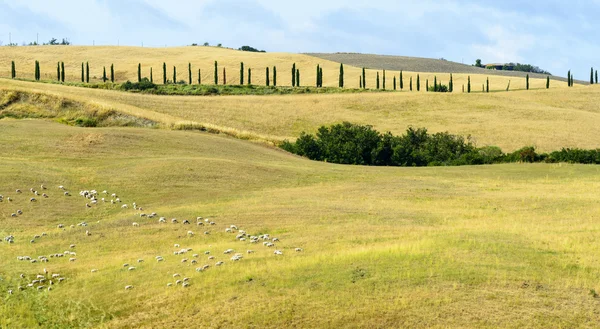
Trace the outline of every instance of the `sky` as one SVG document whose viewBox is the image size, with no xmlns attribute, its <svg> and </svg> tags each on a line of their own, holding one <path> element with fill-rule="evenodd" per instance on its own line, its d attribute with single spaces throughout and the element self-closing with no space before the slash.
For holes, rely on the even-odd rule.
<svg viewBox="0 0 600 329">
<path fill-rule="evenodd" d="M 577 79 L 587 80 L 591 66 L 600 68 L 600 0 L 518 0 L 491 1 L 453 0 L 424 0 L 414 1 L 392 0 L 307 0 L 297 1 L 273 0 L 0 0 L 0 42 L 6 45 L 11 41 L 19 44 L 35 41 L 46 42 L 54 37 L 58 39 L 67 38 L 75 45 L 126 45 L 151 47 L 182 46 L 197 43 L 221 44 L 226 47 L 237 48 L 248 45 L 271 52 L 349 52 L 439 58 L 470 64 L 480 57 L 483 63 L 514 62 L 532 64 L 563 77 L 570 68 Z"/>
</svg>

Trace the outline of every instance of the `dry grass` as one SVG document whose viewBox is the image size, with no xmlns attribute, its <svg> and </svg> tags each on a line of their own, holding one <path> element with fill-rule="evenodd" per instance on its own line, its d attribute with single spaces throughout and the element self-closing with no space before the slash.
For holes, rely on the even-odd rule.
<svg viewBox="0 0 600 329">
<path fill-rule="evenodd" d="M 239 84 L 239 76 L 240 62 L 245 62 L 247 76 L 247 68 L 253 68 L 252 78 L 253 84 L 265 85 L 265 67 L 278 66 L 278 85 L 291 85 L 291 67 L 294 62 L 301 72 L 301 85 L 315 85 L 316 67 L 319 63 L 324 68 L 324 86 L 338 86 L 339 63 L 334 62 L 306 55 L 285 53 L 253 53 L 213 47 L 192 47 L 170 48 L 52 46 L 0 47 L 0 77 L 10 77 L 10 61 L 16 61 L 18 78 L 33 79 L 35 60 L 40 60 L 42 79 L 56 80 L 56 66 L 58 61 L 65 61 L 66 81 L 81 81 L 81 62 L 90 62 L 90 76 L 92 81 L 100 81 L 102 77 L 103 67 L 109 68 L 111 64 L 115 65 L 116 81 L 137 81 L 137 64 L 141 62 L 143 69 L 143 76 L 149 77 L 149 71 L 152 66 L 154 82 L 162 82 L 162 63 L 167 62 L 167 79 L 172 80 L 173 65 L 177 67 L 178 80 L 188 81 L 188 63 L 192 63 L 193 80 L 196 84 L 198 68 L 202 70 L 202 82 L 206 84 L 214 84 L 214 61 L 219 61 L 219 83 L 222 83 L 222 70 L 224 66 L 227 71 L 227 83 L 232 84 Z M 525 78 L 490 75 L 490 91 L 504 91 L 511 79 L 511 90 L 525 89 Z M 346 88 L 358 88 L 361 71 L 358 67 L 345 66 Z M 420 73 L 422 92 L 425 92 L 425 83 L 428 78 L 432 85 L 435 76 L 447 85 L 450 75 L 443 71 L 438 73 Z M 485 83 L 488 73 L 471 75 L 473 91 L 481 91 L 481 86 Z M 460 92 L 467 81 L 467 74 L 454 74 L 455 92 Z M 417 72 L 405 71 L 403 75 L 405 90 L 409 90 L 409 80 L 412 75 L 415 92 Z M 367 87 L 376 88 L 376 70 L 367 70 Z M 400 76 L 398 71 L 387 71 L 387 89 L 393 89 L 393 75 Z M 531 79 L 531 88 L 545 88 L 545 79 Z M 551 88 L 566 88 L 566 83 L 552 81 Z"/>
<path fill-rule="evenodd" d="M 546 165 L 509 165 L 443 168 L 369 168 L 312 162 L 239 140 L 193 132 L 127 128 L 77 128 L 41 121 L 1 120 L 0 145 L 11 145 L 0 149 L 0 194 L 15 197 L 14 203 L 0 202 L 0 237 L 12 232 L 18 238 L 15 244 L 0 243 L 0 327 L 71 327 L 134 328 L 169 327 L 285 328 L 396 327 L 427 328 L 467 327 L 488 328 L 554 328 L 595 327 L 599 320 L 598 301 L 588 292 L 599 289 L 598 245 L 595 240 L 597 215 L 600 210 L 595 192 L 600 188 L 600 172 L 596 166 Z M 200 253 L 208 248 L 221 260 L 223 249 L 249 249 L 222 231 L 232 223 L 252 232 L 268 232 L 281 238 L 282 258 L 256 245 L 257 255 L 199 274 L 172 254 L 174 242 Z M 86 188 L 115 191 L 128 203 L 133 201 L 168 218 L 212 217 L 218 224 L 210 236 L 185 237 L 188 227 L 141 219 L 133 210 L 123 211 L 118 207 L 104 206 L 86 210 L 80 197 L 64 198 L 55 187 L 62 183 L 74 192 Z M 50 292 L 29 291 L 6 295 L 6 290 L 20 284 L 19 273 L 34 276 L 45 268 L 69 278 Z M 16 255 L 38 255 L 64 251 L 72 243 L 76 244 L 77 262 L 71 263 L 63 259 L 40 265 L 16 261 Z M 26 196 L 14 195 L 14 188 L 27 189 L 45 183 L 51 198 L 30 205 Z M 192 278 L 188 290 L 166 287 L 175 272 Z M 57 230 L 57 223 L 74 224 L 84 220 L 91 224 L 88 228 Z M 124 271 L 122 264 L 140 258 L 147 259 L 135 272 Z M 30 245 L 29 238 L 44 231 L 49 235 Z M 25 214 L 16 220 L 8 215 L 19 207 Z M 163 264 L 152 261 L 159 253 L 167 259 Z M 131 291 L 122 290 L 126 284 L 136 285 Z M 306 251 L 294 254 L 293 248 L 300 246 Z M 138 229 L 130 225 L 133 220 L 141 223 Z M 87 229 L 94 235 L 84 237 Z"/>
<path fill-rule="evenodd" d="M 296 138 L 302 131 L 315 132 L 319 126 L 344 121 L 373 125 L 376 129 L 401 134 L 408 126 L 425 127 L 433 131 L 448 131 L 455 134 L 471 135 L 480 146 L 495 145 L 509 151 L 528 145 L 533 145 L 544 151 L 550 151 L 566 147 L 599 148 L 595 129 L 600 125 L 600 88 L 594 86 L 559 89 L 522 91 L 506 93 L 472 94 L 399 93 L 260 96 L 194 97 L 141 95 L 121 92 L 2 80 L 1 88 L 52 94 L 113 109 L 131 115 L 162 123 L 169 128 L 187 125 L 205 127 L 248 139 L 266 140 L 272 142 Z"/>
</svg>

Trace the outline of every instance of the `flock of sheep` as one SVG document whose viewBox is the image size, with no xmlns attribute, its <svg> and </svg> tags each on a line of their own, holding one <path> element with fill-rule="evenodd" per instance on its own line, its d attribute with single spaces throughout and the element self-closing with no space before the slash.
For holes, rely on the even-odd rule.
<svg viewBox="0 0 600 329">
<path fill-rule="evenodd" d="M 20 273 L 20 282 L 15 290 L 35 289 L 41 291 L 50 291 L 55 284 L 62 283 L 67 278 L 57 273 L 53 273 L 44 268 L 40 273 L 30 274 Z M 283 255 L 283 251 L 276 248 L 275 243 L 281 241 L 276 237 L 272 237 L 268 234 L 252 235 L 234 225 L 230 225 L 225 228 L 224 232 L 229 235 L 235 235 L 236 242 L 252 245 L 262 245 L 262 247 L 272 249 L 274 255 L 279 256 Z M 199 266 L 200 254 L 194 252 L 189 258 L 185 256 L 193 252 L 193 248 L 182 248 L 177 243 L 173 245 L 177 250 L 173 251 L 173 256 L 181 256 L 180 262 L 184 265 L 193 264 L 196 272 L 203 272 L 214 266 L 218 267 L 226 264 L 224 260 L 220 260 L 209 250 L 204 250 L 203 255 L 208 261 L 204 264 Z M 117 204 L 124 210 L 129 209 L 129 205 L 123 203 L 116 193 L 110 193 L 106 191 L 99 192 L 95 190 L 83 190 L 78 193 L 85 201 L 85 207 L 90 208 L 104 204 Z M 17 260 L 33 264 L 50 262 L 51 258 L 58 262 L 61 258 L 68 258 L 69 262 L 77 262 L 76 244 L 70 244 L 67 250 L 35 257 L 27 256 L 18 256 Z M 136 211 L 136 215 L 145 220 L 158 217 L 157 224 L 165 224 L 169 222 L 173 224 L 192 225 L 191 221 L 186 219 L 180 220 L 173 218 L 169 220 L 165 217 L 161 217 L 154 212 L 149 214 L 143 213 L 144 209 L 134 202 L 130 206 Z M 247 249 L 244 253 L 231 249 L 223 250 L 223 254 L 230 262 L 238 262 L 243 259 L 245 254 L 249 255 L 254 254 L 255 250 Z M 176 273 L 171 276 L 176 282 L 167 282 L 167 287 L 180 286 L 184 288 L 190 286 L 190 278 L 186 277 L 181 278 L 182 274 Z M 196 227 L 215 227 L 217 223 L 207 218 L 197 217 L 195 223 Z M 39 196 L 45 199 L 50 197 L 46 192 L 40 194 L 36 189 L 31 188 L 29 202 L 34 203 L 39 201 L 35 198 Z M 16 202 L 13 198 L 0 195 L 0 207 L 3 203 L 12 204 Z M 46 231 L 34 236 L 29 242 L 34 243 L 47 236 Z M 16 239 L 14 235 L 10 234 L 1 240 L 9 244 L 15 243 Z M 70 193 L 62 185 L 57 187 L 65 197 L 71 197 Z M 11 217 L 19 217 L 25 215 L 20 208 L 11 213 Z M 135 271 L 136 267 L 126 263 L 122 266 L 129 271 Z M 156 262 L 164 262 L 165 258 L 157 254 L 155 258 Z M 191 230 L 187 230 L 187 237 L 194 237 L 195 233 Z M 133 284 L 125 285 L 125 291 L 135 288 Z M 88 227 L 86 221 L 76 224 L 80 227 Z M 66 225 L 58 224 L 57 229 L 66 230 Z M 140 222 L 132 222 L 133 227 L 140 227 Z M 24 194 L 19 188 L 14 191 L 18 195 Z M 91 236 L 92 232 L 86 229 L 85 236 Z M 42 184 L 39 190 L 44 191 L 48 189 Z M 93 268 L 90 273 L 98 273 L 99 269 Z M 15 291 L 9 287 L 8 294 L 12 295 Z M 302 252 L 303 248 L 293 248 L 297 252 Z M 210 230 L 205 230 L 204 235 L 212 234 Z M 141 224 L 154 224 L 150 220 Z M 137 263 L 143 263 L 144 259 L 138 259 Z M 71 229 L 76 229 L 76 225 L 70 225 Z"/>
</svg>

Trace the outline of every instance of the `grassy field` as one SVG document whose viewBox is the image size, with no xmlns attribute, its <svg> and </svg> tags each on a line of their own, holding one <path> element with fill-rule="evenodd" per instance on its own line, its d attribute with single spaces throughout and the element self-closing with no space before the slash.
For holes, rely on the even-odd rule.
<svg viewBox="0 0 600 329">
<path fill-rule="evenodd" d="M 443 168 L 369 168 L 312 162 L 260 145 L 205 133 L 134 128 L 77 128 L 43 120 L 0 120 L 0 167 L 0 194 L 15 200 L 0 202 L 0 236 L 15 235 L 15 244 L 0 242 L 0 328 L 43 328 L 92 327 L 121 328 L 179 327 L 266 328 L 299 327 L 383 327 L 440 328 L 450 327 L 509 328 L 556 328 L 595 327 L 600 318 L 595 292 L 599 291 L 596 233 L 599 209 L 596 192 L 600 186 L 600 167 L 577 165 L 507 165 Z M 162 217 L 195 220 L 196 215 L 211 218 L 216 226 L 161 224 L 155 219 L 140 218 L 138 211 L 107 203 L 85 208 L 86 200 L 76 194 L 85 188 L 115 192 L 130 208 L 133 202 Z M 285 254 L 277 257 L 270 248 L 238 241 L 224 229 L 233 223 L 252 234 L 267 233 L 282 240 L 275 246 Z M 67 279 L 51 291 L 17 290 L 45 269 Z M 67 258 L 50 258 L 50 262 L 33 264 L 16 258 L 65 252 L 74 243 L 77 261 L 69 262 Z M 166 287 L 175 272 L 190 278 L 190 287 Z M 45 183 L 49 197 L 30 204 L 30 188 L 38 188 Z M 196 273 L 191 253 L 198 253 L 199 266 L 224 261 L 225 265 Z M 229 247 L 245 254 L 244 259 L 235 263 L 222 253 Z M 174 243 L 194 250 L 186 255 L 173 255 Z M 56 186 L 63 185 L 74 195 L 66 198 Z M 216 259 L 209 261 L 203 251 L 210 250 Z M 18 208 L 24 211 L 20 217 L 10 217 Z M 69 228 L 85 220 L 90 226 Z M 163 255 L 165 262 L 155 262 L 156 255 Z M 48 233 L 30 244 L 34 235 Z M 186 236 L 189 229 L 197 233 L 192 237 Z M 137 267 L 129 272 L 124 263 Z M 257 251 L 247 256 L 246 249 Z"/>
<path fill-rule="evenodd" d="M 0 77 L 10 77 L 11 61 L 16 61 L 17 78 L 33 79 L 35 59 L 40 61 L 42 80 L 56 80 L 56 66 L 59 61 L 65 62 L 66 81 L 81 82 L 81 62 L 90 62 L 90 80 L 96 82 L 101 81 L 104 66 L 109 71 L 111 63 L 115 65 L 115 77 L 117 81 L 137 81 L 137 64 L 141 63 L 143 70 L 142 76 L 149 77 L 152 66 L 154 82 L 162 82 L 162 66 L 165 61 L 167 65 L 167 79 L 172 80 L 173 74 L 173 66 L 177 66 L 177 80 L 188 81 L 188 63 L 192 63 L 193 83 L 197 82 L 197 70 L 201 68 L 202 84 L 214 84 L 214 60 L 219 62 L 219 84 L 223 83 L 223 68 L 226 68 L 227 84 L 240 84 L 240 62 L 244 62 L 247 76 L 247 68 L 252 68 L 252 84 L 265 85 L 265 68 L 276 66 L 278 70 L 278 85 L 285 86 L 291 85 L 291 66 L 295 62 L 300 72 L 302 86 L 315 86 L 316 65 L 323 67 L 323 81 L 325 87 L 338 87 L 339 63 L 307 55 L 284 53 L 263 53 L 245 52 L 222 48 L 210 47 L 190 47 L 168 48 L 56 46 L 28 46 L 24 47 L 0 47 Z M 480 91 L 489 75 L 491 91 L 505 91 L 510 80 L 512 90 L 525 89 L 525 79 L 521 77 L 510 77 L 494 75 L 488 71 L 481 74 L 471 74 L 472 91 Z M 413 87 L 416 92 L 416 76 L 420 73 L 421 91 L 425 92 L 426 79 L 432 86 L 434 77 L 448 85 L 449 76 L 448 71 L 421 73 L 408 71 L 403 72 L 404 89 L 409 90 L 409 79 L 413 77 Z M 359 88 L 360 68 L 346 65 L 345 70 L 345 87 L 350 88 Z M 462 85 L 467 85 L 467 74 L 454 74 L 455 93 L 462 92 Z M 376 88 L 376 70 L 367 70 L 367 88 Z M 386 88 L 393 89 L 393 76 L 399 77 L 399 71 L 387 71 Z M 541 79 L 530 79 L 531 88 L 545 88 L 545 77 Z M 566 88 L 566 83 L 553 81 L 551 88 Z"/>
<path fill-rule="evenodd" d="M 596 134 L 600 121 L 600 89 L 596 86 L 579 86 L 574 88 L 522 91 L 506 93 L 472 94 L 398 93 L 261 96 L 194 97 L 141 95 L 121 92 L 6 80 L 0 80 L 0 90 L 34 92 L 90 104 L 96 107 L 111 109 L 130 115 L 143 118 L 169 126 L 185 124 L 208 127 L 242 138 L 275 141 L 296 138 L 302 131 L 315 132 L 319 126 L 347 121 L 373 125 L 377 130 L 402 134 L 408 126 L 427 128 L 434 132 L 445 131 L 466 136 L 471 135 L 479 146 L 496 145 L 508 152 L 531 144 L 542 151 L 552 151 L 565 147 L 600 148 Z"/>
</svg>

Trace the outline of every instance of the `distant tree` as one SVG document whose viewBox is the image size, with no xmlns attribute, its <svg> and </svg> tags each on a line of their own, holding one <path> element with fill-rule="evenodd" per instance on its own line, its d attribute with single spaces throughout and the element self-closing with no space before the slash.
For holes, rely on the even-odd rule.
<svg viewBox="0 0 600 329">
<path fill-rule="evenodd" d="M 467 88 L 467 92 L 470 93 L 471 91 L 471 83 L 470 76 L 468 76 Z"/>
<path fill-rule="evenodd" d="M 598 72 L 596 69 L 595 74 L 595 84 L 598 84 Z"/>
<path fill-rule="evenodd" d="M 410 90 L 411 91 L 413 91 L 412 77 L 411 75 L 409 84 Z"/>
<path fill-rule="evenodd" d="M 434 87 L 433 85 L 434 89 L 434 92 L 437 92 L 438 90 L 437 78 L 438 77 L 434 76 Z"/>
<path fill-rule="evenodd" d="M 362 89 L 362 76 L 359 76 L 359 88 Z"/>
<path fill-rule="evenodd" d="M 61 62 L 61 80 L 64 84 L 65 80 L 65 71 L 64 62 Z"/>
<path fill-rule="evenodd" d="M 84 83 L 85 81 L 85 73 L 84 64 L 82 61 L 81 68 L 81 82 Z"/>
<path fill-rule="evenodd" d="M 317 65 L 316 72 L 316 86 L 317 88 L 320 87 L 320 65 Z"/>
<path fill-rule="evenodd" d="M 189 85 L 192 85 L 193 83 L 193 77 L 192 72 L 191 63 L 188 63 L 188 67 Z"/>
<path fill-rule="evenodd" d="M 416 87 L 417 91 L 420 91 L 420 76 L 421 75 L 417 74 Z"/>
<path fill-rule="evenodd" d="M 11 64 L 11 78 L 14 79 L 16 78 L 16 70 L 15 61 L 12 61 Z"/>
<path fill-rule="evenodd" d="M 429 92 L 429 86 L 428 79 L 426 79 L 426 92 Z"/>
<path fill-rule="evenodd" d="M 197 81 L 198 85 L 201 85 L 202 81 L 201 73 L 201 69 L 198 69 L 198 79 Z"/>
<path fill-rule="evenodd" d="M 106 72 L 106 68 L 104 65 L 103 70 L 103 77 L 102 79 L 105 84 L 108 79 L 107 78 Z"/>
<path fill-rule="evenodd" d="M 242 61 L 240 64 L 240 85 L 243 85 L 244 83 L 244 64 Z"/>
<path fill-rule="evenodd" d="M 483 67 L 482 62 L 482 60 L 481 59 L 477 59 L 475 65 L 477 67 L 481 67 L 479 68 Z"/>
<path fill-rule="evenodd" d="M 41 72 L 40 65 L 39 61 L 36 61 L 37 71 L 36 77 L 37 76 L 36 80 L 41 80 Z"/>
<path fill-rule="evenodd" d="M 266 51 L 264 50 L 259 50 L 255 48 L 248 46 L 243 46 L 237 50 L 252 52 L 260 52 L 264 53 Z"/>
<path fill-rule="evenodd" d="M 549 89 L 550 87 L 550 78 L 551 77 L 547 76 L 546 83 L 546 89 Z"/>
<path fill-rule="evenodd" d="M 298 68 L 296 71 L 296 87 L 300 87 L 301 86 L 300 83 L 300 72 Z"/>
<path fill-rule="evenodd" d="M 404 72 L 400 71 L 399 82 L 400 88 L 402 91 L 404 87 L 403 78 L 403 73 Z"/>
<path fill-rule="evenodd" d="M 379 90 L 380 88 L 380 79 L 379 72 L 377 72 L 376 77 L 376 89 Z"/>
<path fill-rule="evenodd" d="M 252 73 L 251 68 L 248 68 L 248 85 L 251 85 L 252 83 L 252 75 L 251 75 Z"/>
<path fill-rule="evenodd" d="M 218 85 L 218 64 L 216 60 L 214 63 L 214 84 L 217 85 Z"/>
<path fill-rule="evenodd" d="M 526 77 L 526 90 L 529 90 L 529 74 L 527 74 Z"/>
<path fill-rule="evenodd" d="M 226 77 L 226 69 L 227 68 L 223 67 L 223 85 L 226 85 L 227 84 L 226 80 L 227 82 Z"/>
<path fill-rule="evenodd" d="M 177 82 L 177 73 L 176 66 L 173 66 L 173 80 L 172 80 L 175 85 Z"/>
<path fill-rule="evenodd" d="M 114 68 L 114 64 L 111 64 L 110 72 L 111 82 L 114 83 L 115 79 Z M 151 81 L 152 79 L 152 68 L 151 70 Z"/>
<path fill-rule="evenodd" d="M 275 65 L 273 68 L 273 86 L 277 87 L 277 70 Z"/>
<path fill-rule="evenodd" d="M 451 72 L 450 76 L 449 85 L 449 92 L 453 92 L 453 77 Z"/>
<path fill-rule="evenodd" d="M 394 74 L 393 81 L 393 90 L 396 91 L 397 89 L 397 82 L 396 77 Z"/>
<path fill-rule="evenodd" d="M 86 83 L 90 83 L 89 82 L 90 75 L 89 62 L 86 62 Z"/>
<path fill-rule="evenodd" d="M 486 78 L 486 92 L 489 93 L 489 78 L 490 77 Z"/>
<path fill-rule="evenodd" d="M 366 70 L 363 66 L 362 73 L 362 88 L 365 89 L 367 88 L 366 81 Z"/>
<path fill-rule="evenodd" d="M 266 67 L 266 86 L 270 86 L 270 78 L 269 67 Z"/>
<path fill-rule="evenodd" d="M 590 76 L 590 83 L 591 85 L 594 84 L 594 69 L 592 66 Z"/>
<path fill-rule="evenodd" d="M 208 46 L 211 45 L 207 42 L 206 42 L 202 45 L 204 46 Z"/>
<path fill-rule="evenodd" d="M 344 86 L 344 69 L 343 64 L 340 64 L 339 82 L 339 88 L 343 88 Z"/>
<path fill-rule="evenodd" d="M 153 83 L 153 69 L 151 66 L 150 71 L 150 82 Z M 112 64 L 111 66 L 111 79 L 112 77 Z M 112 82 L 114 82 L 113 80 Z"/>
<path fill-rule="evenodd" d="M 321 67 L 319 73 L 320 88 L 321 87 L 323 87 L 323 67 Z"/>
<path fill-rule="evenodd" d="M 141 63 L 138 63 L 138 68 L 137 73 L 138 79 L 138 83 L 140 83 L 142 79 L 141 68 Z"/>
<path fill-rule="evenodd" d="M 568 80 L 568 87 L 571 87 L 571 72 L 569 69 L 567 78 Z"/>
<path fill-rule="evenodd" d="M 294 63 L 292 67 L 292 87 L 296 87 L 296 64 Z"/>
<path fill-rule="evenodd" d="M 163 62 L 163 84 L 167 85 L 167 73 L 166 64 L 167 63 Z"/>
<path fill-rule="evenodd" d="M 57 81 L 60 82 L 61 77 L 60 66 L 60 62 L 58 62 L 57 65 Z"/>
</svg>

